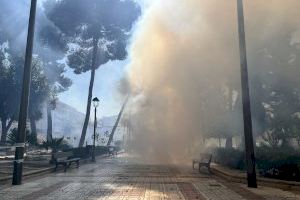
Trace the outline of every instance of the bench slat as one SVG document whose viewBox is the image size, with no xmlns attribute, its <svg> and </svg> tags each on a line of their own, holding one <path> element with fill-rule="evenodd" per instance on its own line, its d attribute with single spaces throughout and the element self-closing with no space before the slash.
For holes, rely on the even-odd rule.
<svg viewBox="0 0 300 200">
<path fill-rule="evenodd" d="M 73 156 L 73 153 L 71 152 L 57 152 L 59 153 L 54 153 L 54 158 L 65 158 Z"/>
<path fill-rule="evenodd" d="M 65 169 L 65 173 L 67 169 L 71 164 L 72 163 L 76 162 L 77 163 L 77 167 L 79 167 L 79 164 L 80 158 L 71 158 L 75 155 L 71 152 L 60 152 L 53 154 L 53 155 L 55 162 L 56 165 L 55 170 L 55 172 L 59 164 L 60 165 L 64 165 Z"/>
<path fill-rule="evenodd" d="M 193 168 L 194 170 L 194 165 L 197 164 L 199 165 L 199 171 L 200 173 L 200 168 L 203 166 L 207 167 L 210 173 L 210 166 L 212 158 L 212 154 L 200 154 L 200 159 L 194 159 L 192 160 Z"/>
</svg>

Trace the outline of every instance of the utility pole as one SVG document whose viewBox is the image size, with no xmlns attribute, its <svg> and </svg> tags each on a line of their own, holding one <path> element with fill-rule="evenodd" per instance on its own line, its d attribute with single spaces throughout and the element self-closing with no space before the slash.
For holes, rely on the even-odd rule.
<svg viewBox="0 0 300 200">
<path fill-rule="evenodd" d="M 248 73 L 247 58 L 245 32 L 244 17 L 243 0 L 237 0 L 238 20 L 239 43 L 240 55 L 241 78 L 242 90 L 243 117 L 244 123 L 245 150 L 246 154 L 247 174 L 248 187 L 257 188 L 255 164 L 254 146 L 253 141 L 252 121 L 251 112 L 250 97 L 249 84 Z"/>
<path fill-rule="evenodd" d="M 23 159 L 25 146 L 26 130 L 26 124 L 28 111 L 29 97 L 30 92 L 31 72 L 32 56 L 34 36 L 35 18 L 36 14 L 37 0 L 31 0 L 31 4 L 29 22 L 27 40 L 24 69 L 23 78 L 22 92 L 21 99 L 19 116 L 18 127 L 17 143 L 16 147 L 14 164 L 13 176 L 12 185 L 21 185 L 22 181 Z"/>
</svg>

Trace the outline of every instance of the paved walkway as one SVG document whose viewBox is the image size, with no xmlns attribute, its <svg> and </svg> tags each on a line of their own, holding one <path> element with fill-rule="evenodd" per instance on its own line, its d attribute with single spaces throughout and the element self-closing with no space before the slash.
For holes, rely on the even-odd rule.
<svg viewBox="0 0 300 200">
<path fill-rule="evenodd" d="M 237 185 L 233 185 L 208 175 L 201 175 L 190 169 L 171 166 L 144 165 L 133 161 L 127 157 L 119 158 L 107 159 L 100 160 L 95 164 L 89 164 L 83 165 L 78 169 L 71 169 L 66 173 L 52 173 L 45 177 L 29 181 L 24 181 L 24 184 L 20 186 L 15 186 L 0 190 L 0 199 L 8 200 L 12 199 L 33 200 L 31 199 L 48 200 L 52 199 L 55 200 L 77 200 L 86 199 L 90 200 L 113 199 L 119 200 L 132 199 L 136 200 L 141 199 L 153 200 L 158 199 L 166 199 L 175 200 L 179 199 L 220 200 L 232 200 L 255 199 L 255 200 L 264 199 L 246 189 Z"/>
</svg>

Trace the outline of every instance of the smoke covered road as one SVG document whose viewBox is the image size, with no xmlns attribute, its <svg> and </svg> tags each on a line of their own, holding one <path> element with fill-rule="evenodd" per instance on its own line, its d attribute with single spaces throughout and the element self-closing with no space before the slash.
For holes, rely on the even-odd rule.
<svg viewBox="0 0 300 200">
<path fill-rule="evenodd" d="M 74 199 L 78 200 L 85 199 L 171 199 L 211 199 L 216 200 L 221 199 L 225 200 L 260 199 L 260 198 L 242 187 L 238 188 L 236 187 L 232 190 L 233 187 L 220 182 L 208 175 L 199 175 L 195 170 L 194 172 L 189 168 L 161 165 L 146 165 L 125 157 L 109 159 L 98 160 L 97 164 L 91 164 L 83 165 L 78 169 L 71 169 L 66 173 L 53 173 L 46 177 L 31 181 L 25 180 L 23 185 L 6 188 L 0 191 L 0 199 L 10 200 L 11 199 L 45 199 L 53 199 L 57 200 L 62 199 Z"/>
</svg>

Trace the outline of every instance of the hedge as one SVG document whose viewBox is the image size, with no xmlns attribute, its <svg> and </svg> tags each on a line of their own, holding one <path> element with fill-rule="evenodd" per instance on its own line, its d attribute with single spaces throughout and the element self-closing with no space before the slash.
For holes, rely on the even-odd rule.
<svg viewBox="0 0 300 200">
<path fill-rule="evenodd" d="M 300 152 L 292 148 L 284 147 L 273 148 L 265 146 L 255 148 L 256 166 L 259 173 L 263 176 L 281 179 L 288 180 L 300 181 Z M 246 167 L 245 162 L 245 154 L 243 150 L 235 149 L 218 148 L 214 150 L 214 161 L 219 164 L 231 168 L 241 170 L 245 170 Z"/>
</svg>

